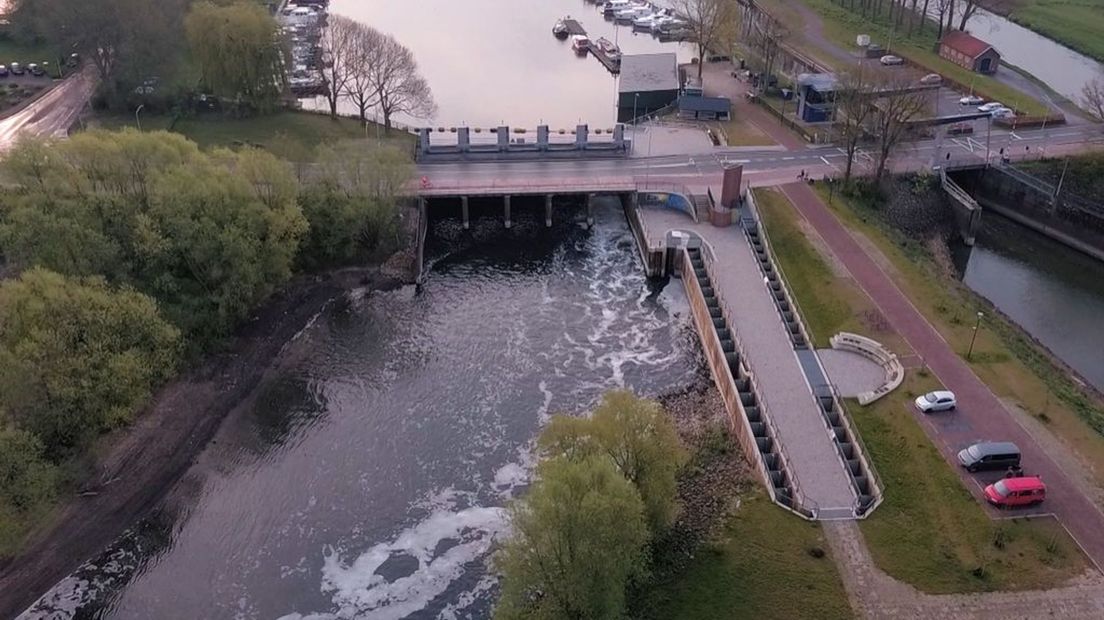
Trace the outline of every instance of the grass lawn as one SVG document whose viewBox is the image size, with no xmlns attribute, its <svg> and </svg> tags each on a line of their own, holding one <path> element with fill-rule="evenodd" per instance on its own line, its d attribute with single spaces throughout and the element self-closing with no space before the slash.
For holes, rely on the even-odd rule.
<svg viewBox="0 0 1104 620">
<path fill-rule="evenodd" d="M 776 144 L 770 137 L 745 119 L 733 119 L 728 121 L 715 123 L 725 137 L 727 145 L 732 147 L 747 146 L 772 146 Z"/>
<path fill-rule="evenodd" d="M 346 118 L 331 119 L 326 115 L 307 112 L 283 111 L 272 114 L 240 119 L 236 119 L 213 114 L 180 119 L 173 125 L 171 115 L 141 115 L 142 130 L 154 130 L 163 129 L 177 132 L 194 141 L 202 148 L 211 148 L 223 146 L 236 146 L 244 144 L 269 146 L 280 134 L 311 149 L 321 144 L 343 140 L 366 138 L 365 130 L 356 119 Z M 107 129 L 116 129 L 136 126 L 134 115 L 112 115 L 98 117 L 94 124 Z M 397 130 L 393 130 L 391 139 L 407 145 L 414 144 L 415 137 Z M 368 138 L 375 140 L 376 136 L 375 126 L 369 126 Z"/>
<path fill-rule="evenodd" d="M 841 581 L 819 525 L 802 520 L 771 503 L 763 490 L 757 488 L 745 496 L 738 511 L 725 526 L 719 539 L 703 546 L 675 581 L 654 585 L 648 592 L 650 602 L 640 607 L 651 611 L 650 617 L 656 619 L 719 620 L 741 618 L 792 620 L 810 619 L 823 620 L 854 617 Z"/>
<path fill-rule="evenodd" d="M 914 33 L 911 39 L 898 30 L 892 37 L 891 53 L 907 58 L 931 72 L 941 74 L 962 84 L 973 85 L 974 92 L 991 100 L 1000 101 L 1026 115 L 1045 115 L 1047 111 L 1045 104 L 988 76 L 977 74 L 942 58 L 932 51 L 935 41 L 935 29 L 930 23 L 924 34 Z M 885 45 L 891 40 L 891 29 L 827 0 L 801 0 L 822 16 L 825 36 L 846 49 L 853 49 L 856 34 L 870 34 L 875 42 Z M 808 43 L 803 43 L 799 47 L 808 47 Z"/>
<path fill-rule="evenodd" d="M 853 231 L 868 239 L 886 259 L 895 282 L 964 360 L 969 343 L 977 310 L 985 312 L 986 317 L 978 334 L 972 359 L 967 362 L 997 396 L 1015 402 L 1073 450 L 1087 465 L 1098 484 L 1104 484 L 1104 405 L 1086 394 L 1037 346 L 1017 327 L 992 311 L 991 305 L 941 268 L 922 245 L 884 224 L 877 212 L 866 206 L 841 196 L 837 191 L 831 210 Z M 816 189 L 827 203 L 828 189 L 819 183 Z"/>
<path fill-rule="evenodd" d="M 860 526 L 876 564 L 887 573 L 926 592 L 941 593 L 1040 588 L 1056 585 L 1084 571 L 1088 564 L 1068 534 L 1052 519 L 991 520 L 929 439 L 908 408 L 912 398 L 937 386 L 935 379 L 921 372 L 911 372 L 904 385 L 888 396 L 865 408 L 848 401 L 847 408 L 885 485 L 885 500 Z M 858 332 L 872 335 L 877 326 L 868 325 L 866 305 L 872 302 L 846 279 L 832 273 L 798 224 L 798 215 L 781 193 L 758 192 L 760 209 L 789 284 L 803 309 L 828 301 L 836 308 L 824 320 L 842 324 L 858 321 Z M 808 263 L 798 276 L 791 275 L 790 265 Z"/>
<path fill-rule="evenodd" d="M 1026 0 L 1013 8 L 1010 16 L 1012 20 L 1093 58 L 1104 62 L 1104 39 L 1101 35 L 1104 31 L 1104 0 Z"/>
</svg>

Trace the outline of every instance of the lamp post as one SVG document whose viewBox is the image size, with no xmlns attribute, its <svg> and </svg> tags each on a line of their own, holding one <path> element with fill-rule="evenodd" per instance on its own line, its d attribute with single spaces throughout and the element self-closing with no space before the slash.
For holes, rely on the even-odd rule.
<svg viewBox="0 0 1104 620">
<path fill-rule="evenodd" d="M 135 112 L 136 124 L 139 131 L 143 130 L 141 127 L 139 115 L 143 108 L 144 108 L 144 104 L 140 104 L 136 109 Z"/>
<path fill-rule="evenodd" d="M 972 352 L 976 339 L 978 331 L 980 327 L 980 322 L 984 315 L 982 311 L 978 311 L 976 317 L 976 322 L 974 327 L 969 349 L 967 355 L 967 360 L 970 361 L 972 356 Z"/>
</svg>

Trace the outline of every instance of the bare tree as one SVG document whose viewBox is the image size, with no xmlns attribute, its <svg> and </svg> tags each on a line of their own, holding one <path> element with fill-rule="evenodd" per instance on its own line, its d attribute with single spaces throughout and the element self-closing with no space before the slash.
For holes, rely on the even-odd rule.
<svg viewBox="0 0 1104 620">
<path fill-rule="evenodd" d="M 936 0 L 937 13 L 939 20 L 939 26 L 937 35 L 937 39 L 942 39 L 944 32 L 950 29 L 953 20 L 955 9 L 955 0 Z"/>
<path fill-rule="evenodd" d="M 878 154 L 878 165 L 874 180 L 880 181 L 884 174 L 889 156 L 894 148 L 905 138 L 910 124 L 929 107 L 931 93 L 927 89 L 917 88 L 915 82 L 907 74 L 900 72 L 880 72 L 872 78 L 871 108 L 869 116 L 869 130 L 877 140 Z"/>
<path fill-rule="evenodd" d="M 762 18 L 758 20 L 752 31 L 752 45 L 758 51 L 764 66 L 764 75 L 759 84 L 760 93 L 765 91 L 770 83 L 770 78 L 774 71 L 774 65 L 781 55 L 783 41 L 789 36 L 789 30 L 782 24 L 764 12 Z"/>
<path fill-rule="evenodd" d="M 346 56 L 346 80 L 341 93 L 357 108 L 358 116 L 362 123 L 367 123 L 367 112 L 378 104 L 378 94 L 374 79 L 376 66 L 380 63 L 380 56 L 387 39 L 382 33 L 366 25 L 358 24 L 356 30 L 353 34 L 349 52 Z"/>
<path fill-rule="evenodd" d="M 837 85 L 836 98 L 836 127 L 846 155 L 846 162 L 843 182 L 848 183 L 852 175 L 854 160 L 861 140 L 867 133 L 868 121 L 872 112 L 873 82 L 871 72 L 860 64 L 856 71 L 841 75 Z"/>
<path fill-rule="evenodd" d="M 706 52 L 725 42 L 720 41 L 722 32 L 727 32 L 737 15 L 737 0 L 672 0 L 671 5 L 675 12 L 688 22 L 688 26 L 698 49 L 698 79 L 702 77 L 703 66 L 706 59 Z"/>
<path fill-rule="evenodd" d="M 1099 121 L 1104 122 L 1104 75 L 1100 75 L 1085 84 L 1082 90 L 1082 95 L 1083 105 L 1091 115 Z"/>
<path fill-rule="evenodd" d="M 404 113 L 417 118 L 430 118 L 436 114 L 437 107 L 434 101 L 430 87 L 420 74 L 412 52 L 390 35 L 384 35 L 384 40 L 380 46 L 377 61 L 372 69 L 371 78 L 376 94 L 376 103 L 383 117 L 386 131 L 390 131 L 392 118 L 395 114 Z"/>
<path fill-rule="evenodd" d="M 325 97 L 329 106 L 331 117 L 336 118 L 338 103 L 350 78 L 351 65 L 349 59 L 354 42 L 354 37 L 362 26 L 354 20 L 340 15 L 330 15 L 321 36 L 323 75 L 326 81 Z"/>
</svg>

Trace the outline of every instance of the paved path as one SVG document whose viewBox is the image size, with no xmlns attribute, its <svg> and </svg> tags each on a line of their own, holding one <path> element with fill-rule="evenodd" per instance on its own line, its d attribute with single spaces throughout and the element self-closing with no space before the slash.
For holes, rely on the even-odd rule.
<svg viewBox="0 0 1104 620">
<path fill-rule="evenodd" d="M 12 115 L 0 120 L 0 153 L 9 150 L 21 136 L 48 138 L 64 137 L 75 122 L 94 91 L 97 81 L 94 67 L 90 64 L 53 87 L 49 91 L 26 107 Z"/>
<path fill-rule="evenodd" d="M 947 415 L 926 416 L 912 412 L 952 466 L 956 451 L 981 438 L 1014 441 L 1022 449 L 1025 469 L 1030 473 L 1041 475 L 1048 485 L 1048 497 L 1041 509 L 1056 515 L 1099 568 L 1104 562 L 1104 513 L 1084 495 L 952 348 L 906 297 L 879 265 L 859 244 L 811 188 L 804 184 L 788 184 L 782 189 L 800 212 L 813 226 L 829 248 L 851 273 L 857 283 L 876 304 L 895 330 L 908 342 L 942 384 L 957 394 L 959 405 L 957 412 Z M 982 502 L 981 488 L 976 479 L 957 467 L 966 486 Z"/>
<path fill-rule="evenodd" d="M 668 231 L 674 228 L 696 232 L 711 245 L 716 259 L 712 271 L 714 285 L 747 355 L 761 391 L 760 397 L 779 434 L 779 439 L 789 459 L 800 492 L 816 503 L 825 517 L 850 517 L 856 496 L 801 368 L 774 302 L 767 289 L 751 248 L 739 227 L 716 228 L 708 224 L 696 224 L 680 213 L 656 208 L 642 208 L 641 212 L 649 238 L 649 245 L 662 245 Z"/>
<path fill-rule="evenodd" d="M 862 538 L 858 522 L 833 522 L 825 524 L 826 537 L 852 605 L 861 617 L 879 620 L 923 619 L 928 620 L 1027 620 L 1045 617 L 1078 620 L 1098 619 L 1104 617 L 1104 581 L 1098 573 L 1088 573 L 1063 587 L 1042 591 L 1000 592 L 976 594 L 931 595 L 920 592 L 913 587 L 891 577 L 876 567 Z"/>
</svg>

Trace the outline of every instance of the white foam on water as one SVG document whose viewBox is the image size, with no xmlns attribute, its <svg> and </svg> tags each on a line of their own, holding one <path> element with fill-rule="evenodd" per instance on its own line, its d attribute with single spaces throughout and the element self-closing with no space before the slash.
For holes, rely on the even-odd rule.
<svg viewBox="0 0 1104 620">
<path fill-rule="evenodd" d="M 370 618 L 378 620 L 397 620 L 424 608 L 462 575 L 467 565 L 482 558 L 490 549 L 495 539 L 507 531 L 506 510 L 498 507 L 472 507 L 457 511 L 440 510 L 434 513 L 414 526 L 403 531 L 392 541 L 378 544 L 363 552 L 350 563 L 345 563 L 333 548 L 325 549 L 322 576 L 322 591 L 332 595 L 337 618 Z M 418 561 L 418 567 L 413 573 L 390 582 L 376 572 L 387 559 L 397 554 L 408 555 Z M 460 541 L 440 555 L 433 555 L 439 543 L 447 538 Z"/>
</svg>

